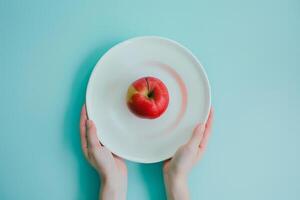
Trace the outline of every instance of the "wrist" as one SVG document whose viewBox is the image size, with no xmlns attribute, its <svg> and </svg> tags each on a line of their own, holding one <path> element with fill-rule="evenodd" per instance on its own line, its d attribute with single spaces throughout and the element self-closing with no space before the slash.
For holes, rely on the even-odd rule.
<svg viewBox="0 0 300 200">
<path fill-rule="evenodd" d="M 186 175 L 182 174 L 175 174 L 169 173 L 165 173 L 164 176 L 164 181 L 167 187 L 171 188 L 175 188 L 182 185 L 186 185 L 187 183 L 187 179 Z"/>
<path fill-rule="evenodd" d="M 102 200 L 107 200 L 105 199 L 112 200 L 121 200 L 126 199 L 127 183 L 125 180 L 118 180 L 114 177 L 107 177 L 103 176 L 102 178 L 101 176 L 101 192 L 100 190 L 101 195 L 100 195 Z"/>
<path fill-rule="evenodd" d="M 182 182 L 186 182 L 187 176 L 187 174 L 182 172 L 179 172 L 179 171 L 172 168 L 166 168 L 168 169 L 163 169 L 163 173 L 165 182 L 175 182 L 177 183 Z"/>
<path fill-rule="evenodd" d="M 185 200 L 189 199 L 188 184 L 187 180 L 187 176 L 183 174 L 176 174 L 168 173 L 164 173 L 164 180 L 167 194 L 168 200 Z"/>
</svg>

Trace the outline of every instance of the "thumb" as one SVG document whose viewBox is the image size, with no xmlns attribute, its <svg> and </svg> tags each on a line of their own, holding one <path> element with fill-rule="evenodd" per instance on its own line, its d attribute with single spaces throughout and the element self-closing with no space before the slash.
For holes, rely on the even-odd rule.
<svg viewBox="0 0 300 200">
<path fill-rule="evenodd" d="M 199 123 L 194 129 L 193 132 L 192 136 L 188 142 L 188 145 L 191 145 L 197 147 L 199 146 L 203 137 L 203 134 L 205 130 L 205 125 Z"/>
<path fill-rule="evenodd" d="M 101 146 L 98 139 L 97 134 L 97 130 L 95 125 L 93 121 L 91 120 L 87 120 L 87 124 L 86 122 L 87 128 L 87 139 L 88 147 L 90 148 L 99 147 Z"/>
</svg>

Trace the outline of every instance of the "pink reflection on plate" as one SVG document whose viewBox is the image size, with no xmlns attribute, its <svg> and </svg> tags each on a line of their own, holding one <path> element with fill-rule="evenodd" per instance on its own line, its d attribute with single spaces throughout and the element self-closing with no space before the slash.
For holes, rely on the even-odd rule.
<svg viewBox="0 0 300 200">
<path fill-rule="evenodd" d="M 157 61 L 148 61 L 143 64 L 154 67 L 158 67 L 164 70 L 170 74 L 176 81 L 179 87 L 181 95 L 181 100 L 180 111 L 177 116 L 176 118 L 169 127 L 164 130 L 163 133 L 168 133 L 175 129 L 178 125 L 180 122 L 186 111 L 187 105 L 187 101 L 188 95 L 186 86 L 184 82 L 180 76 L 172 67 L 167 64 Z"/>
</svg>

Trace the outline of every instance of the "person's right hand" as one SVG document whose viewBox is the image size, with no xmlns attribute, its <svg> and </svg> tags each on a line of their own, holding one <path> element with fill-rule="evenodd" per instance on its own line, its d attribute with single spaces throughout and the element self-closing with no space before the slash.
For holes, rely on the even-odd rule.
<svg viewBox="0 0 300 200">
<path fill-rule="evenodd" d="M 195 164 L 200 160 L 203 154 L 209 138 L 211 132 L 213 119 L 213 109 L 211 109 L 207 122 L 204 124 L 198 124 L 195 128 L 192 136 L 189 141 L 178 149 L 175 154 L 172 158 L 164 162 L 163 169 L 164 178 L 167 191 L 168 199 L 178 199 L 183 200 L 188 199 L 187 176 L 190 171 Z"/>
</svg>

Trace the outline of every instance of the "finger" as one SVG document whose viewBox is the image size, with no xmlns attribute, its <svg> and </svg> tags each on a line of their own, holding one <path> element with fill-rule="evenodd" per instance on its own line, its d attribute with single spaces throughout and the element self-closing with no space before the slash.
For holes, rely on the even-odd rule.
<svg viewBox="0 0 300 200">
<path fill-rule="evenodd" d="M 205 128 L 205 125 L 203 125 L 199 123 L 194 129 L 193 132 L 192 136 L 188 142 L 188 145 L 192 145 L 193 146 L 198 147 L 202 139 Z"/>
<path fill-rule="evenodd" d="M 98 140 L 96 127 L 93 121 L 91 120 L 87 120 L 87 138 L 88 148 L 94 148 L 101 147 L 99 140 Z"/>
<path fill-rule="evenodd" d="M 204 149 L 206 146 L 211 133 L 212 126 L 213 122 L 214 113 L 213 108 L 211 108 L 209 116 L 205 126 L 206 127 L 203 135 L 203 138 L 199 146 L 200 149 Z"/>
<path fill-rule="evenodd" d="M 82 150 L 85 156 L 87 157 L 88 153 L 87 152 L 87 148 L 86 131 L 86 122 L 87 118 L 86 111 L 85 103 L 82 108 L 80 120 L 80 132 L 81 144 Z"/>
<path fill-rule="evenodd" d="M 214 116 L 214 111 L 213 106 L 210 110 L 210 113 L 208 119 L 206 123 L 206 128 L 208 132 L 211 132 L 212 124 Z"/>
<path fill-rule="evenodd" d="M 171 158 L 166 160 L 163 162 L 163 170 L 167 170 L 168 166 L 169 166 L 172 159 Z"/>
</svg>

